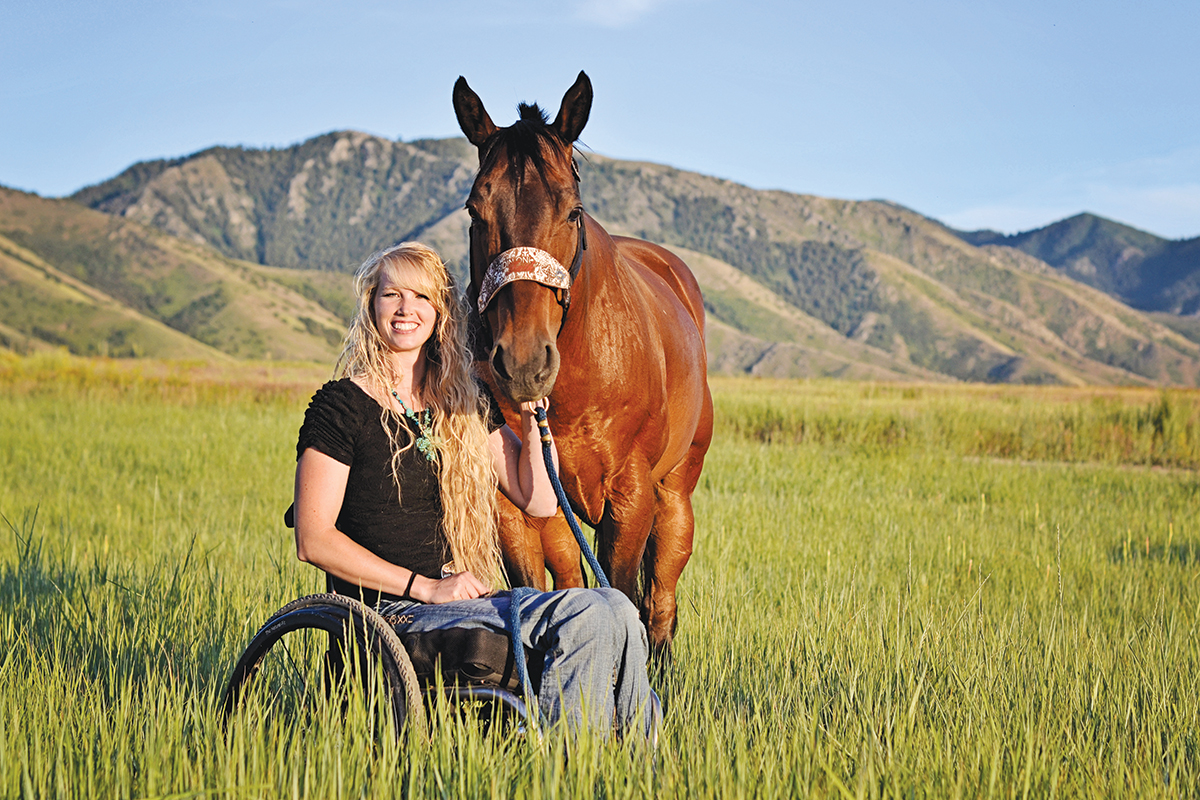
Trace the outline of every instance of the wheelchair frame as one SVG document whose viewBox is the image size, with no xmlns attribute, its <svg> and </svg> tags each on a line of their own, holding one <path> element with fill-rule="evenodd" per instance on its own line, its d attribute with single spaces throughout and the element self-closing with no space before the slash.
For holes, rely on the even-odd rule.
<svg viewBox="0 0 1200 800">
<path fill-rule="evenodd" d="M 387 620 L 371 607 L 354 598 L 330 593 L 307 595 L 288 603 L 273 614 L 254 636 L 232 671 L 222 702 L 222 712 L 226 721 L 240 705 L 241 698 L 270 650 L 288 634 L 302 630 L 322 630 L 331 637 L 326 664 L 341 672 L 344 655 L 351 652 L 359 654 L 362 676 L 368 675 L 372 663 L 380 665 L 397 736 L 409 725 L 417 735 L 428 735 L 429 723 L 425 708 L 426 702 L 439 692 L 435 685 L 422 685 L 409 654 L 401 640 Z M 483 701 L 491 705 L 502 717 L 515 719 L 520 729 L 529 723 L 529 710 L 523 698 L 498 683 L 458 680 L 444 684 L 444 695 L 457 701 Z M 352 642 L 344 641 L 348 635 L 354 638 Z"/>
</svg>

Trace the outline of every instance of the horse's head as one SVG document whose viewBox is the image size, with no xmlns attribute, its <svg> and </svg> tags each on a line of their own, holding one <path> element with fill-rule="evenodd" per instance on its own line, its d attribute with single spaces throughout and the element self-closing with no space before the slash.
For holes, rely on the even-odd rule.
<svg viewBox="0 0 1200 800">
<path fill-rule="evenodd" d="M 471 217 L 471 287 L 467 298 L 476 305 L 490 339 L 488 354 L 499 388 L 514 402 L 537 400 L 550 394 L 560 367 L 556 338 L 566 318 L 571 285 L 581 265 L 586 239 L 573 146 L 587 121 L 592 101 L 592 87 L 583 71 L 565 95 L 556 119 L 550 123 L 538 105 L 519 105 L 519 120 L 507 128 L 496 128 L 480 100 L 461 76 L 454 86 L 453 101 L 460 127 L 479 153 L 479 170 L 466 204 Z"/>
</svg>

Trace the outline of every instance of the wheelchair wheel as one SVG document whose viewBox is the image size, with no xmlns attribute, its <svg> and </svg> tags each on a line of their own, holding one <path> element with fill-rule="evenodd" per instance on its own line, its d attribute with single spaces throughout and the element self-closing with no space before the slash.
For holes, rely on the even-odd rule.
<svg viewBox="0 0 1200 800">
<path fill-rule="evenodd" d="M 407 724 L 419 736 L 427 733 L 423 694 L 408 654 L 392 628 L 377 612 L 356 599 L 336 594 L 318 594 L 302 597 L 283 606 L 259 630 L 234 668 L 224 695 L 223 712 L 227 719 L 251 695 L 274 714 L 302 718 L 332 711 L 345 715 L 352 690 L 359 686 L 369 709 L 379 705 L 389 709 L 398 736 Z"/>
</svg>

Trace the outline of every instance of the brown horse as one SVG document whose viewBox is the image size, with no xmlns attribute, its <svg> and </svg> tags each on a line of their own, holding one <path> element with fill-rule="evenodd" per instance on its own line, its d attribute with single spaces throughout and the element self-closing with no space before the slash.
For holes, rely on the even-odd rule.
<svg viewBox="0 0 1200 800">
<path fill-rule="evenodd" d="M 692 552 L 694 521 L 691 500 L 712 435 L 713 407 L 707 382 L 702 297 L 688 266 L 668 251 L 648 242 L 609 235 L 582 207 L 573 146 L 587 121 L 592 101 L 591 83 L 583 71 L 563 99 L 557 117 L 550 124 L 538 106 L 520 105 L 518 122 L 499 129 L 461 76 L 454 87 L 453 100 L 460 127 L 479 153 L 479 170 L 466 204 L 471 217 L 471 286 L 466 296 L 481 314 L 485 380 L 513 403 L 550 397 L 549 418 L 559 454 L 564 487 L 578 514 L 597 531 L 598 556 L 611 581 L 640 607 L 655 651 L 668 651 L 676 627 L 676 583 Z M 502 512 L 502 542 L 514 582 L 543 587 L 548 566 L 557 586 L 582 585 L 578 549 L 561 519 L 533 530 L 512 507 Z"/>
</svg>

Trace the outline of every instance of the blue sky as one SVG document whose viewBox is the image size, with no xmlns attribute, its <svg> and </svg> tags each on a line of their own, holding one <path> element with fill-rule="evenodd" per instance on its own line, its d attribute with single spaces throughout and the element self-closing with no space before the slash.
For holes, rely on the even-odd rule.
<svg viewBox="0 0 1200 800">
<path fill-rule="evenodd" d="M 591 76 L 597 97 L 582 141 L 599 154 L 671 164 L 755 186 L 846 198 L 887 198 L 959 227 L 1021 231 L 1086 209 L 1174 239 L 1200 235 L 1200 14 L 1199 2 L 916 0 L 908 2 L 722 2 L 717 0 L 403 1 L 207 0 L 203 3 L 3 0 L 0 11 L 0 183 L 53 196 L 105 179 L 138 160 L 187 154 L 215 144 L 287 145 L 327 131 L 350 128 L 401 139 L 458 135 L 449 95 L 456 76 L 465 75 L 500 125 L 512 121 L 519 100 L 539 101 L 553 111 L 580 68 Z"/>
</svg>

